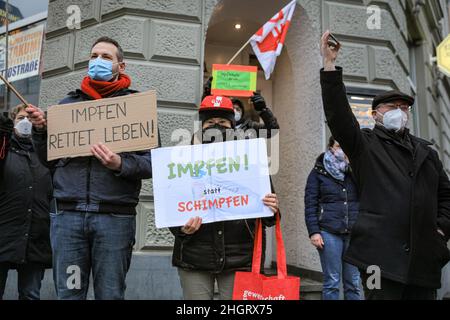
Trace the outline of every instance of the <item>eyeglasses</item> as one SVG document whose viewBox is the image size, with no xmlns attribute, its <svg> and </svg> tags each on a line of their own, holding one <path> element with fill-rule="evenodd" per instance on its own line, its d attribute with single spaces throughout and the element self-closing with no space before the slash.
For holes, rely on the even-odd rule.
<svg viewBox="0 0 450 320">
<path fill-rule="evenodd" d="M 385 107 L 393 110 L 394 109 L 398 109 L 398 108 L 402 110 L 403 111 L 407 112 L 411 111 L 412 107 L 407 104 L 380 104 L 379 107 Z"/>
</svg>

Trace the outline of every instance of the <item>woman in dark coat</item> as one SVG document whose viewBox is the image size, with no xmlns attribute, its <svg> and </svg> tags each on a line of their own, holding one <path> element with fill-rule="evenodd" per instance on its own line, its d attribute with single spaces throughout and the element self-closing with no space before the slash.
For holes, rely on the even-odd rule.
<svg viewBox="0 0 450 320">
<path fill-rule="evenodd" d="M 313 169 L 308 178 L 305 193 L 305 220 L 312 244 L 318 249 L 324 276 L 323 293 L 323 300 L 338 300 L 340 283 L 342 277 L 344 292 L 344 299 L 349 300 L 360 300 L 360 276 L 357 268 L 343 261 L 342 257 L 349 244 L 351 229 L 356 220 L 359 208 L 357 190 L 350 171 L 347 158 L 337 142 L 331 136 L 328 146 L 328 150 L 319 156 Z"/>
<path fill-rule="evenodd" d="M 13 108 L 9 120 L 6 116 L 0 115 L 0 266 L 0 300 L 3 295 L 9 269 L 16 269 L 18 273 L 18 286 L 19 300 L 34 300 L 40 298 L 41 283 L 46 268 L 51 268 L 51 250 L 49 236 L 49 207 L 52 191 L 51 176 L 49 171 L 39 161 L 31 143 L 31 124 L 28 120 L 24 104 Z"/>
</svg>

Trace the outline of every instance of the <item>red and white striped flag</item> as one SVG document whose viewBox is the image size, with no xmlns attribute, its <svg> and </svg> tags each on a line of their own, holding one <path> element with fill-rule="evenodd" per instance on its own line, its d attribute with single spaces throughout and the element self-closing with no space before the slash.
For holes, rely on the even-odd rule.
<svg viewBox="0 0 450 320">
<path fill-rule="evenodd" d="M 267 22 L 251 37 L 250 42 L 257 57 L 265 73 L 267 81 L 274 69 L 277 58 L 281 53 L 294 11 L 296 4 L 296 0 L 293 0 Z"/>
</svg>

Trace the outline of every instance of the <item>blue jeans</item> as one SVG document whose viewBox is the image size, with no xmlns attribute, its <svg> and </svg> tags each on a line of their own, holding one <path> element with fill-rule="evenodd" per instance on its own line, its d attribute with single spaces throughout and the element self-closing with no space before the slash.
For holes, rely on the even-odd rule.
<svg viewBox="0 0 450 320">
<path fill-rule="evenodd" d="M 319 251 L 324 280 L 322 298 L 324 300 L 339 300 L 339 289 L 342 275 L 344 294 L 344 300 L 361 300 L 360 279 L 359 270 L 354 266 L 343 261 L 343 256 L 349 245 L 350 235 L 336 235 L 322 230 L 321 233 L 324 243 L 323 249 Z"/>
<path fill-rule="evenodd" d="M 58 299 L 85 300 L 88 292 L 90 271 L 92 271 L 94 294 L 96 300 L 115 300 L 124 299 L 126 286 L 125 281 L 131 260 L 132 250 L 135 240 L 136 219 L 135 215 L 123 215 L 111 214 L 61 211 L 57 213 L 51 213 L 51 228 L 50 232 L 53 255 L 53 276 Z"/>
<path fill-rule="evenodd" d="M 6 285 L 9 269 L 16 269 L 18 274 L 17 277 L 17 284 L 19 296 L 19 300 L 40 300 L 40 295 L 41 283 L 44 276 L 45 271 L 45 267 L 43 265 L 29 262 L 30 263 L 22 264 L 0 263 L 0 301 L 2 299 Z"/>
</svg>

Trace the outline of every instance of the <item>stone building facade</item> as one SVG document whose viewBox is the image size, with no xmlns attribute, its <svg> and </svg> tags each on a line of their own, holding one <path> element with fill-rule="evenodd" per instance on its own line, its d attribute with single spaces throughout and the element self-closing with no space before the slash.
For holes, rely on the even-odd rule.
<svg viewBox="0 0 450 320">
<path fill-rule="evenodd" d="M 318 255 L 310 244 L 304 221 L 304 208 L 303 199 L 305 182 L 317 155 L 325 149 L 325 141 L 329 134 L 323 114 L 320 92 L 319 73 L 321 62 L 318 43 L 323 31 L 330 29 L 344 45 L 338 64 L 344 67 L 345 80 L 350 95 L 362 100 L 369 99 L 381 90 L 398 89 L 418 96 L 411 128 L 418 135 L 433 142 L 450 174 L 450 83 L 430 60 L 435 54 L 435 48 L 449 32 L 447 1 L 440 0 L 421 1 L 407 0 L 380 0 L 376 1 L 356 0 L 337 1 L 329 0 L 297 0 L 297 6 L 283 52 L 270 82 L 261 81 L 261 90 L 273 107 L 281 126 L 279 143 L 278 172 L 274 176 L 274 184 L 280 199 L 288 262 L 292 272 L 317 280 L 321 270 Z M 159 124 L 163 146 L 174 145 L 173 129 L 181 128 L 192 130 L 201 96 L 203 80 L 209 75 L 212 63 L 224 63 L 239 47 L 237 40 L 245 40 L 289 1 L 251 0 L 51 0 L 49 4 L 44 54 L 44 67 L 41 86 L 40 107 L 46 107 L 55 104 L 71 90 L 78 88 L 87 68 L 90 46 L 97 37 L 107 35 L 117 39 L 124 48 L 127 70 L 133 80 L 133 88 L 139 90 L 157 89 Z M 155 229 L 151 179 L 144 183 L 138 217 L 137 243 L 128 282 L 127 298 L 181 298 L 176 271 L 171 266 L 170 257 L 173 238 L 167 230 Z M 77 5 L 81 10 L 81 28 L 70 29 L 66 26 L 70 15 L 67 10 L 70 5 Z M 232 31 L 224 28 L 238 21 L 244 26 L 255 26 L 234 37 Z M 250 63 L 251 51 L 247 48 L 235 63 Z"/>
</svg>

